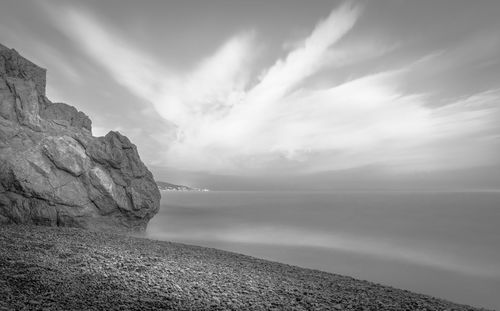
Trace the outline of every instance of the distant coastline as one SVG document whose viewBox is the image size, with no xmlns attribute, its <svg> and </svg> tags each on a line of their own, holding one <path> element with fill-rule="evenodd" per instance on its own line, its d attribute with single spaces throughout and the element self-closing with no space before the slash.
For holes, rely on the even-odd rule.
<svg viewBox="0 0 500 311">
<path fill-rule="evenodd" d="M 162 181 L 156 181 L 157 186 L 160 191 L 190 191 L 207 192 L 211 190 L 204 188 L 195 188 L 183 185 L 178 185 Z"/>
</svg>

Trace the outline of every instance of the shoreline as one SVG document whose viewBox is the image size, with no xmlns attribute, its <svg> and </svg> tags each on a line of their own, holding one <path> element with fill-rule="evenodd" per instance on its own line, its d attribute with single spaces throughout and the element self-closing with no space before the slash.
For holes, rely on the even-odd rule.
<svg viewBox="0 0 500 311">
<path fill-rule="evenodd" d="M 25 309 L 44 310 L 124 310 L 298 310 L 486 310 L 458 304 L 429 296 L 340 275 L 265 260 L 240 254 L 211 248 L 123 235 L 70 228 L 9 225 L 0 227 L 0 310 Z"/>
</svg>

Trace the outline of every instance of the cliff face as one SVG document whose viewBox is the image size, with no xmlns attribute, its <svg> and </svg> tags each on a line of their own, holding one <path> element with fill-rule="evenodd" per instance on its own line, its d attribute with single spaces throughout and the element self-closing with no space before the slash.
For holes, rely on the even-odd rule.
<svg viewBox="0 0 500 311">
<path fill-rule="evenodd" d="M 91 133 L 91 121 L 86 115 L 73 107 L 62 103 L 53 103 L 45 97 L 46 71 L 20 56 L 17 52 L 0 45 L 0 223 L 29 223 L 53 226 L 66 226 L 110 230 L 144 230 L 148 222 L 159 209 L 160 194 L 151 173 L 141 161 L 136 148 L 126 137 L 117 132 L 110 132 L 104 137 L 93 137 Z"/>
</svg>

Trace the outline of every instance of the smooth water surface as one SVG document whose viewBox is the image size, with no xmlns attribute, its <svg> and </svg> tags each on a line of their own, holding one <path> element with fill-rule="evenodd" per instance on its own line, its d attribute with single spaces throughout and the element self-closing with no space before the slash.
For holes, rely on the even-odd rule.
<svg viewBox="0 0 500 311">
<path fill-rule="evenodd" d="M 236 192 L 163 192 L 161 210 L 150 222 L 148 233 L 151 237 L 229 250 L 267 259 L 350 276 L 444 298 L 456 302 L 482 307 L 500 309 L 500 211 L 500 193 L 496 192 Z"/>
</svg>

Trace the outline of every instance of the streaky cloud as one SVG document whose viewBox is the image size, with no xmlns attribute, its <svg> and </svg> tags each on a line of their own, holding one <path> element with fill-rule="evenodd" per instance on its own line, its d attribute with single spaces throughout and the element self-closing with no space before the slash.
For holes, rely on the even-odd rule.
<svg viewBox="0 0 500 311">
<path fill-rule="evenodd" d="M 104 24 L 88 12 L 70 7 L 62 8 L 51 13 L 64 17 L 55 19 L 56 26 L 79 46 L 93 60 L 108 71 L 113 78 L 135 95 L 152 103 L 159 115 L 177 125 L 176 138 L 159 146 L 156 157 L 170 166 L 188 170 L 207 170 L 245 174 L 250 172 L 267 172 L 280 169 L 276 162 L 282 162 L 287 171 L 306 172 L 325 171 L 373 165 L 400 170 L 432 170 L 492 164 L 499 145 L 486 143 L 482 137 L 487 134 L 493 137 L 498 133 L 497 121 L 500 109 L 496 104 L 500 98 L 499 90 L 490 90 L 470 95 L 469 99 L 453 99 L 445 107 L 434 105 L 429 98 L 431 91 L 417 94 L 405 91 L 404 84 L 410 77 L 425 76 L 425 71 L 440 69 L 440 60 L 450 53 L 435 52 L 406 65 L 397 65 L 334 84 L 323 83 L 321 87 L 309 87 L 307 81 L 330 68 L 329 74 L 336 75 L 335 68 L 354 65 L 359 61 L 379 57 L 392 49 L 367 42 L 363 53 L 363 43 L 338 47 L 340 41 L 349 36 L 362 16 L 362 8 L 349 2 L 335 9 L 324 19 L 318 22 L 308 36 L 267 68 L 254 68 L 257 55 L 257 35 L 253 32 L 239 33 L 228 39 L 217 49 L 184 72 L 177 72 L 168 68 L 168 62 L 130 44 L 124 39 L 124 35 Z M 257 80 L 254 72 L 264 72 Z M 443 71 L 451 64 L 444 62 Z M 465 53 L 457 52 L 458 57 Z"/>
</svg>

